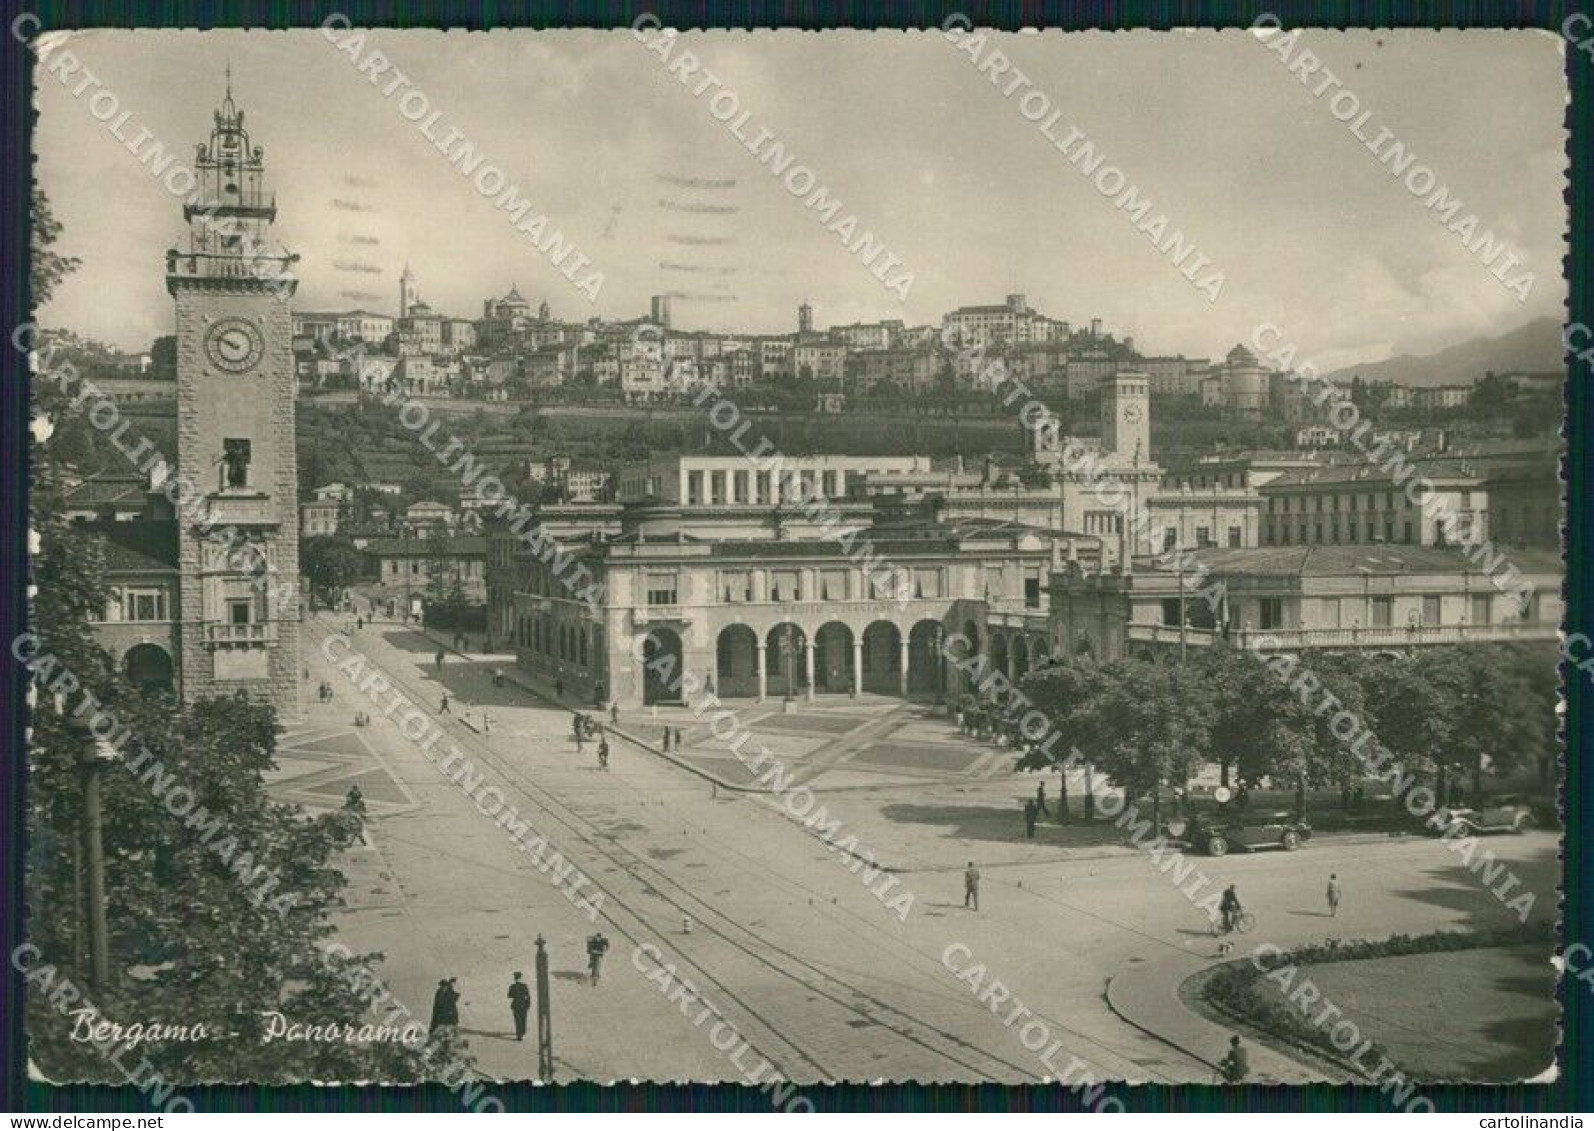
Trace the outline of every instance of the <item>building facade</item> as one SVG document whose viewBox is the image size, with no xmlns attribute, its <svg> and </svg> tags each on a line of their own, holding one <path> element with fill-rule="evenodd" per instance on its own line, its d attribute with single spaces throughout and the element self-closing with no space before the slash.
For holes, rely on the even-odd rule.
<svg viewBox="0 0 1594 1131">
<path fill-rule="evenodd" d="M 166 282 L 176 308 L 178 474 L 199 491 L 198 510 L 207 523 L 237 534 L 231 545 L 205 533 L 193 512 L 181 515 L 177 528 L 179 683 L 184 701 L 236 692 L 273 703 L 285 714 L 298 713 L 299 671 L 298 499 L 295 436 L 295 386 L 290 299 L 297 284 L 288 271 L 294 257 L 271 250 L 275 199 L 266 189 L 263 150 L 253 145 L 229 90 L 193 165 L 200 187 L 183 209 L 190 228 L 188 252 L 168 251 Z"/>
<path fill-rule="evenodd" d="M 1155 659 L 1172 649 L 1209 646 L 1221 640 L 1242 649 L 1295 651 L 1308 648 L 1399 650 L 1421 646 L 1478 642 L 1557 641 L 1562 613 L 1559 558 L 1527 550 L 1514 560 L 1535 592 L 1525 609 L 1493 583 L 1485 569 L 1457 550 L 1426 547 L 1299 547 L 1213 550 L 1199 556 L 1206 572 L 1198 578 L 1176 564 L 1148 557 L 1115 574 L 1087 576 L 1077 571 L 1055 574 L 1051 581 L 1051 639 L 1058 655 L 1090 654 L 1103 659 L 1132 655 Z M 1199 592 L 1220 593 L 1216 607 Z"/>
</svg>

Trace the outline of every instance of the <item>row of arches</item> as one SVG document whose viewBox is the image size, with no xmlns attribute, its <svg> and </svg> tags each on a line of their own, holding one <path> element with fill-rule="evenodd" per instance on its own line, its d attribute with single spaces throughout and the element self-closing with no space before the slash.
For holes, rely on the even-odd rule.
<svg viewBox="0 0 1594 1131">
<path fill-rule="evenodd" d="M 721 698 L 808 697 L 817 694 L 855 694 L 859 692 L 906 697 L 934 697 L 965 688 L 946 646 L 949 630 L 940 620 L 924 619 L 910 627 L 905 638 L 899 625 L 885 620 L 870 623 L 860 633 L 842 621 L 830 621 L 812 631 L 793 623 L 781 623 L 762 634 L 747 624 L 728 625 L 716 635 L 713 666 L 714 692 Z M 681 638 L 672 628 L 652 628 L 644 645 L 644 703 L 679 700 L 678 679 L 668 675 L 681 670 L 685 658 Z M 1045 656 L 1044 640 L 1018 635 L 1011 641 L 1004 634 L 993 639 L 991 660 L 1013 680 L 1037 666 Z M 980 654 L 983 637 L 979 625 L 969 620 L 960 630 L 969 647 L 956 649 L 957 655 Z"/>
</svg>

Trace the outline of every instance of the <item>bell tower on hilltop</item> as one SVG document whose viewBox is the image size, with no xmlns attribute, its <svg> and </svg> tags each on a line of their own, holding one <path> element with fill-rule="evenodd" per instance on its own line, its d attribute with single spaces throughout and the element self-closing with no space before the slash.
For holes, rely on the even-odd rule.
<svg viewBox="0 0 1594 1131">
<path fill-rule="evenodd" d="M 166 252 L 166 283 L 175 304 L 177 353 L 178 536 L 181 694 L 185 701 L 236 693 L 275 704 L 283 715 L 298 714 L 300 625 L 294 371 L 290 301 L 297 285 L 289 270 L 296 259 L 271 243 L 276 200 L 265 188 L 263 148 L 253 146 L 231 92 L 229 71 L 227 89 L 208 141 L 198 145 L 194 163 L 197 184 L 183 207 L 189 227 L 188 249 Z"/>
</svg>

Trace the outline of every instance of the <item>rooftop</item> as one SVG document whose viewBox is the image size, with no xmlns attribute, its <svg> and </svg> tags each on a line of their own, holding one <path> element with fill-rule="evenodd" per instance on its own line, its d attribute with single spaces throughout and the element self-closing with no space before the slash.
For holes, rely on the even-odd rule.
<svg viewBox="0 0 1594 1131">
<path fill-rule="evenodd" d="M 1491 572 L 1457 548 L 1373 544 L 1364 545 L 1269 547 L 1242 549 L 1209 548 L 1196 551 L 1195 558 L 1213 574 L 1228 573 L 1291 576 L 1344 576 L 1364 572 L 1375 574 L 1441 572 L 1461 572 L 1481 574 Z M 1563 566 L 1558 554 L 1538 550 L 1512 549 L 1508 560 L 1525 574 L 1541 573 L 1560 574 Z M 1181 563 L 1153 556 L 1135 559 L 1136 568 L 1156 572 L 1177 572 Z"/>
<path fill-rule="evenodd" d="M 365 553 L 377 556 L 399 557 L 449 558 L 456 557 L 485 556 L 487 541 L 483 536 L 465 536 L 429 539 L 379 538 L 372 539 L 365 548 Z"/>
<path fill-rule="evenodd" d="M 178 527 L 175 521 L 140 520 L 140 521 L 87 524 L 83 529 L 103 546 L 107 571 L 115 573 L 176 572 L 178 563 Z"/>
</svg>

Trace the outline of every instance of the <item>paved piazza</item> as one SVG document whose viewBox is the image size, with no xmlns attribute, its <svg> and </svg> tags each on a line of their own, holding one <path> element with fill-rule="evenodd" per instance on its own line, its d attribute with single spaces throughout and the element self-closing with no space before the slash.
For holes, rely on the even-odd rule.
<svg viewBox="0 0 1594 1131">
<path fill-rule="evenodd" d="M 1036 1081 L 1061 1071 L 1135 1081 L 1209 1080 L 1228 1035 L 1178 1004 L 1177 984 L 1215 961 L 1217 945 L 1202 917 L 1142 853 L 1043 825 L 1039 839 L 1025 842 L 1017 809 L 1036 779 L 1009 773 L 1010 755 L 960 739 L 951 723 L 900 701 L 839 698 L 784 715 L 778 703 L 748 706 L 744 724 L 804 781 L 913 898 L 904 921 L 766 794 L 738 788 L 748 777 L 733 755 L 682 710 L 622 713 L 620 729 L 650 744 L 666 725 L 687 728 L 679 763 L 638 742 L 616 740 L 607 773 L 598 769 L 592 741 L 577 754 L 567 711 L 523 686 L 493 687 L 494 657 L 451 653 L 438 669 L 434 643 L 413 630 L 385 623 L 352 633 L 353 646 L 434 716 L 446 691 L 452 702 L 440 725 L 518 811 L 604 893 L 596 928 L 394 723 L 373 711 L 370 728 L 352 727 L 355 711 L 372 707 L 321 652 L 328 635 L 350 631 L 348 618 L 323 615 L 306 624 L 308 683 L 331 682 L 335 700 L 311 705 L 283 741 L 276 790 L 307 805 L 333 806 L 358 781 L 371 813 L 366 844 L 347 855 L 350 895 L 336 926 L 345 945 L 385 954 L 381 970 L 398 996 L 424 1018 L 437 978 L 458 978 L 463 1028 L 484 1072 L 503 1079 L 535 1075 L 536 1043 L 514 1041 L 505 992 L 513 970 L 533 971 L 533 939 L 549 941 L 557 1078 L 734 1079 L 741 1070 L 709 1043 L 709 1027 L 632 962 L 639 946 L 653 948 L 765 1058 L 792 1081 L 884 1079 Z M 1235 882 L 1260 921 L 1249 941 L 1297 942 L 1516 922 L 1447 849 L 1430 839 L 1358 837 L 1320 839 L 1302 851 L 1197 861 L 1218 887 Z M 1556 837 L 1538 833 L 1488 842 L 1555 913 Z M 1021 1002 L 1062 1045 L 1047 1065 L 1001 1022 Z M 586 984 L 583 939 L 598 928 L 614 940 L 600 986 Z M 1257 1075 L 1285 1082 L 1314 1078 L 1314 1069 L 1258 1048 Z M 981 911 L 962 909 L 961 866 L 974 858 L 983 869 Z M 1339 873 L 1346 899 L 1331 929 L 1319 895 L 1328 872 Z M 985 965 L 979 987 L 958 978 L 942 961 L 952 945 L 957 970 Z M 992 997 L 992 979 L 1011 997 Z"/>
</svg>

